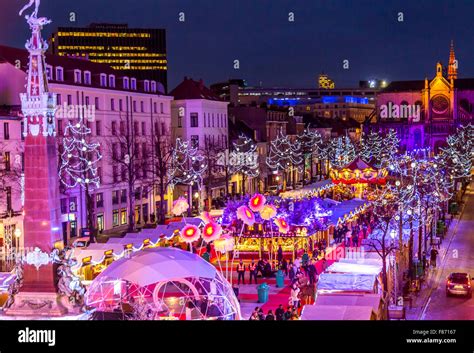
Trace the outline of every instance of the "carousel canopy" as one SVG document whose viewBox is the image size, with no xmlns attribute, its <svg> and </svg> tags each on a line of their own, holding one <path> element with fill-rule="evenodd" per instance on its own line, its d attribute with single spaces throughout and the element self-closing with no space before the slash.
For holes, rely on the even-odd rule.
<svg viewBox="0 0 474 353">
<path fill-rule="evenodd" d="M 358 158 L 357 158 L 353 161 L 341 169 L 346 169 L 354 171 L 359 170 L 363 170 L 368 169 L 377 170 L 379 169 L 375 167 L 362 160 L 359 156 Z"/>
<path fill-rule="evenodd" d="M 384 184 L 386 180 L 387 172 L 385 169 L 380 169 L 372 166 L 359 157 L 347 165 L 341 168 L 337 169 L 332 169 L 330 172 L 330 176 L 332 180 L 335 184 L 341 183 L 346 184 L 367 183 L 378 184 Z"/>
<path fill-rule="evenodd" d="M 114 278 L 132 282 L 141 286 L 145 286 L 164 281 L 170 281 L 181 278 L 214 278 L 216 275 L 216 268 L 195 254 L 175 248 L 149 248 L 132 254 L 131 257 L 121 259 L 114 262 L 95 279 L 99 281 L 103 278 Z"/>
</svg>

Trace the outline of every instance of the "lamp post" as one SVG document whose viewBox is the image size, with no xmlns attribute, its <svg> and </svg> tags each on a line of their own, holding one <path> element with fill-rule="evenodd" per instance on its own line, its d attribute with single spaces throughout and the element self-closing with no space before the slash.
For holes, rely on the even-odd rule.
<svg viewBox="0 0 474 353">
<path fill-rule="evenodd" d="M 21 239 L 22 232 L 20 228 L 16 228 L 14 232 L 15 238 L 15 247 L 18 253 L 18 250 L 20 242 L 20 237 Z"/>
<path fill-rule="evenodd" d="M 397 304 L 398 291 L 397 280 L 396 255 L 392 253 L 392 262 L 393 270 L 392 274 L 393 278 L 393 302 L 396 306 Z M 390 232 L 390 236 L 392 240 L 392 245 L 394 244 L 396 236 L 397 236 L 397 232 L 394 228 Z"/>
</svg>

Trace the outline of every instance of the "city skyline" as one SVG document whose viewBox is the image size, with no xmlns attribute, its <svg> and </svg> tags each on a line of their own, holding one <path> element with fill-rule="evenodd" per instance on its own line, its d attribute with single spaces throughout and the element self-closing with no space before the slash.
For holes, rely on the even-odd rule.
<svg viewBox="0 0 474 353">
<path fill-rule="evenodd" d="M 159 1 L 143 0 L 139 4 L 128 0 L 116 1 L 111 8 L 111 1 L 96 2 L 85 0 L 79 4 L 68 1 L 49 1 L 42 6 L 41 14 L 53 18 L 55 22 L 44 32 L 47 37 L 60 26 L 85 26 L 94 22 L 127 23 L 132 27 L 165 28 L 167 33 L 167 48 L 169 59 L 169 91 L 180 83 L 185 75 L 202 80 L 208 84 L 234 78 L 244 78 L 251 86 L 316 87 L 318 74 L 325 71 L 335 82 L 337 87 L 355 87 L 359 80 L 377 78 L 392 81 L 399 80 L 432 78 L 434 64 L 438 61 L 447 64 L 450 41 L 454 40 L 460 77 L 474 77 L 474 57 L 466 44 L 473 34 L 474 29 L 463 25 L 474 8 L 474 4 L 462 3 L 449 4 L 423 1 L 416 3 L 389 1 L 375 5 L 360 0 L 356 5 L 339 0 L 328 4 L 313 4 L 300 1 L 293 4 L 285 1 L 261 1 L 217 2 L 209 1 L 204 4 L 194 4 L 189 1 Z M 8 0 L 8 5 L 1 17 L 0 41 L 8 46 L 23 47 L 26 32 L 17 19 L 17 2 Z M 129 16 L 142 9 L 149 9 L 138 16 Z M 76 22 L 69 22 L 71 11 L 75 14 Z M 239 60 L 240 69 L 234 69 L 234 60 Z M 349 69 L 343 69 L 344 60 L 348 60 Z M 184 15 L 184 22 L 179 21 L 181 11 Z M 295 22 L 289 22 L 291 11 Z M 403 22 L 399 22 L 400 11 L 403 15 Z M 95 12 L 86 11 L 94 6 Z"/>
</svg>

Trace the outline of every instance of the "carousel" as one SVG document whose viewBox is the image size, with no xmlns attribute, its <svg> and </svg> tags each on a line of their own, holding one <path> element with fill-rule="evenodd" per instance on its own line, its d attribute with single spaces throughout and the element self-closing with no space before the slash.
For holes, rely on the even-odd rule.
<svg viewBox="0 0 474 353">
<path fill-rule="evenodd" d="M 374 186 L 381 185 L 385 185 L 388 172 L 385 168 L 377 168 L 367 163 L 359 157 L 354 160 L 354 161 L 343 167 L 338 169 L 334 168 L 330 170 L 330 176 L 334 184 L 341 184 L 353 186 L 355 196 L 359 198 L 368 198 L 369 191 L 367 187 L 369 185 Z"/>
</svg>

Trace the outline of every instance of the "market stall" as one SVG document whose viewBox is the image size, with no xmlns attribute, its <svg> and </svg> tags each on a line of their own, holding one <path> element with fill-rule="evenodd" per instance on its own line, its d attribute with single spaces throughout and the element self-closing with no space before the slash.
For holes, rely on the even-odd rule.
<svg viewBox="0 0 474 353">
<path fill-rule="evenodd" d="M 373 310 L 376 315 L 376 319 L 380 320 L 384 318 L 384 314 L 383 311 L 384 305 L 382 297 L 380 294 L 322 294 L 318 295 L 315 301 L 314 306 L 331 306 L 335 305 L 352 306 L 371 306 Z"/>
<path fill-rule="evenodd" d="M 242 200 L 229 202 L 222 216 L 222 225 L 230 234 L 236 238 L 234 254 L 251 257 L 265 257 L 272 258 L 272 254 L 275 254 L 280 246 L 287 257 L 293 257 L 298 250 L 311 251 L 317 243 L 324 241 L 327 245 L 329 241 L 328 220 L 331 213 L 326 211 L 322 206 L 320 198 L 314 197 L 304 198 L 296 200 L 289 198 L 272 197 L 266 198 L 262 195 L 257 194 L 252 197 L 247 197 Z M 256 199 L 260 204 L 253 205 Z"/>
<path fill-rule="evenodd" d="M 319 277 L 317 285 L 317 294 L 324 293 L 378 293 L 380 286 L 377 279 L 377 275 L 371 274 L 338 273 L 322 273 Z"/>
</svg>

